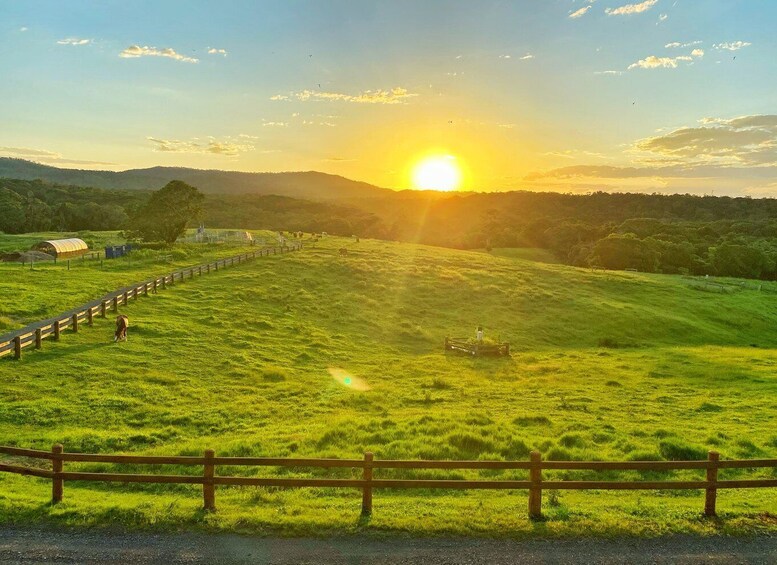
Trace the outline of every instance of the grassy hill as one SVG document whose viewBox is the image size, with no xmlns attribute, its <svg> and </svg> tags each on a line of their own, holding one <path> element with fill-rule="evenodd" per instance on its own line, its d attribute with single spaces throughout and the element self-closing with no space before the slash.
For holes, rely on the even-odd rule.
<svg viewBox="0 0 777 565">
<path fill-rule="evenodd" d="M 731 286 L 731 293 L 705 292 L 702 284 L 680 277 L 585 270 L 521 259 L 523 253 L 494 255 L 405 244 L 330 238 L 299 253 L 262 259 L 175 287 L 125 309 L 131 320 L 129 343 L 114 345 L 109 321 L 27 354 L 22 362 L 0 361 L 0 443 L 45 448 L 58 441 L 72 451 L 196 454 L 211 446 L 221 455 L 359 457 L 369 449 L 378 458 L 527 459 L 530 449 L 539 449 L 547 459 L 696 459 L 715 448 L 725 457 L 777 457 L 776 303 L 770 291 Z M 537 525 L 526 518 L 526 492 L 376 492 L 373 518 L 360 521 L 358 493 L 332 490 L 218 489 L 218 514 L 202 514 L 196 487 L 66 485 L 63 505 L 48 507 L 50 482 L 0 474 L 0 521 L 53 521 L 70 524 L 228 528 L 255 532 L 402 531 L 491 535 L 652 534 L 673 532 L 738 533 L 776 529 L 772 491 L 719 492 L 719 521 L 701 520 L 702 493 L 546 492 L 546 521 Z M 512 342 L 511 359 L 473 359 L 442 352 L 445 335 L 470 335 L 482 323 L 488 336 Z M 36 312 L 40 300 L 23 289 L 37 286 L 15 278 L 18 308 Z M 346 388 L 329 375 L 330 368 L 343 370 L 367 383 L 367 392 Z M 731 471 L 722 477 L 773 476 L 770 471 Z M 61 279 L 75 290 L 84 278 Z M 571 470 L 557 476 L 594 478 Z M 341 258 L 336 250 L 346 246 L 350 255 Z M 519 472 L 493 475 L 523 477 Z"/>
</svg>

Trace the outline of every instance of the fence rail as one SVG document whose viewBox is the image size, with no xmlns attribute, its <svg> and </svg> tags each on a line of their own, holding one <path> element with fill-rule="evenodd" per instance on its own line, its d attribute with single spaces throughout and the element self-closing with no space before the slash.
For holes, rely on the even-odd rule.
<svg viewBox="0 0 777 565">
<path fill-rule="evenodd" d="M 78 332 L 82 321 L 91 327 L 95 316 L 106 317 L 108 311 L 117 312 L 119 306 L 128 305 L 130 299 L 137 299 L 140 294 L 148 296 L 150 290 L 154 294 L 170 285 L 213 272 L 262 256 L 281 254 L 301 249 L 302 244 L 295 243 L 290 246 L 267 248 L 186 268 L 122 288 L 106 295 L 102 298 L 76 308 L 53 318 L 31 324 L 21 329 L 0 336 L 0 358 L 12 354 L 14 359 L 21 359 L 23 349 L 32 346 L 36 349 L 42 348 L 42 340 L 49 338 L 59 340 L 63 330 L 70 328 L 74 332 Z"/>
<path fill-rule="evenodd" d="M 365 453 L 363 459 L 265 458 L 259 457 L 216 457 L 214 450 L 205 450 L 203 456 L 147 456 L 65 453 L 61 444 L 55 444 L 51 451 L 0 446 L 0 454 L 16 457 L 49 460 L 52 470 L 12 463 L 0 463 L 0 471 L 52 480 L 52 504 L 62 501 L 64 481 L 187 484 L 202 485 L 205 510 L 216 511 L 215 487 L 231 485 L 245 486 L 354 488 L 362 490 L 362 514 L 372 513 L 372 495 L 374 489 L 476 489 L 529 490 L 528 514 L 533 519 L 541 518 L 542 491 L 546 489 L 569 490 L 705 490 L 704 515 L 716 516 L 717 489 L 777 488 L 777 479 L 719 480 L 719 469 L 748 468 L 777 468 L 777 459 L 720 460 L 718 452 L 710 451 L 707 460 L 687 461 L 629 461 L 625 462 L 603 461 L 543 461 L 539 452 L 532 452 L 530 461 L 441 461 L 419 460 L 375 460 L 372 453 Z M 571 470 L 597 471 L 620 470 L 664 471 L 683 470 L 706 470 L 705 480 L 596 481 L 586 480 L 545 480 L 542 471 Z M 462 469 L 525 470 L 529 472 L 529 480 L 409 479 L 374 478 L 373 471 L 382 469 Z M 215 473 L 219 466 L 293 467 L 300 468 L 349 468 L 361 471 L 361 478 L 290 478 L 222 476 Z M 178 475 L 65 471 L 64 463 L 93 462 L 119 464 L 202 466 L 202 473 L 198 475 Z"/>
</svg>

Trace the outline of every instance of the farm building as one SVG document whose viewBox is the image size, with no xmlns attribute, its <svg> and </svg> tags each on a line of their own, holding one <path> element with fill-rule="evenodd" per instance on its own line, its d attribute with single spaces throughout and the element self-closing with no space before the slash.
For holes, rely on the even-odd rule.
<svg viewBox="0 0 777 565">
<path fill-rule="evenodd" d="M 81 256 L 88 252 L 88 246 L 83 240 L 76 238 L 65 239 L 44 241 L 33 246 L 32 249 L 43 252 L 56 258 L 67 258 Z"/>
</svg>

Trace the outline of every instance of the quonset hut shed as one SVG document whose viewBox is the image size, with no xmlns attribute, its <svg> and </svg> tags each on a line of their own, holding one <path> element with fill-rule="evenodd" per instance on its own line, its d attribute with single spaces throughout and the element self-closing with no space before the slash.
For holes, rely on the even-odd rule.
<svg viewBox="0 0 777 565">
<path fill-rule="evenodd" d="M 32 249 L 51 255 L 56 258 L 67 258 L 81 256 L 88 252 L 88 246 L 83 240 L 76 238 L 64 239 L 44 241 L 33 246 Z"/>
</svg>

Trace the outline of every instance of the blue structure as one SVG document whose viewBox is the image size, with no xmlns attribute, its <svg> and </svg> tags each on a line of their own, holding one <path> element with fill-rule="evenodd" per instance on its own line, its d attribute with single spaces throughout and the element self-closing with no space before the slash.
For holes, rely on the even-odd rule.
<svg viewBox="0 0 777 565">
<path fill-rule="evenodd" d="M 112 259 L 119 258 L 123 256 L 128 254 L 132 249 L 132 244 L 123 244 L 125 245 L 111 246 L 105 246 L 105 259 Z"/>
</svg>

